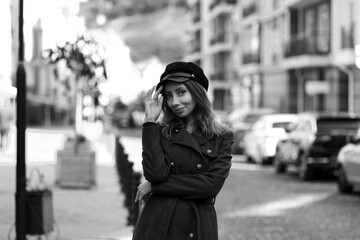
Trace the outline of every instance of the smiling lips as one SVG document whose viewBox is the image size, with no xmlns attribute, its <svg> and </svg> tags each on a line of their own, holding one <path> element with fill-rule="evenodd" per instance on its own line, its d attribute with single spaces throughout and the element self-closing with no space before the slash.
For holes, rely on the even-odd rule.
<svg viewBox="0 0 360 240">
<path fill-rule="evenodd" d="M 179 109 L 174 109 L 173 111 L 178 114 L 180 114 L 183 110 L 185 108 L 177 108 Z"/>
</svg>

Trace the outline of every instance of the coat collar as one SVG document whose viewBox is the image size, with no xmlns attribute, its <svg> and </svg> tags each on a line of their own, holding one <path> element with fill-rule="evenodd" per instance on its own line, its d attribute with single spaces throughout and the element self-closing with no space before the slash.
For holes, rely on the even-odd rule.
<svg viewBox="0 0 360 240">
<path fill-rule="evenodd" d="M 183 145 L 194 149 L 201 154 L 203 154 L 202 150 L 202 146 L 209 142 L 207 137 L 200 135 L 198 135 L 199 137 L 197 142 L 194 137 L 188 132 L 187 131 L 185 127 L 181 127 L 183 128 L 175 128 L 174 131 L 174 137 L 173 142 L 177 144 Z"/>
</svg>

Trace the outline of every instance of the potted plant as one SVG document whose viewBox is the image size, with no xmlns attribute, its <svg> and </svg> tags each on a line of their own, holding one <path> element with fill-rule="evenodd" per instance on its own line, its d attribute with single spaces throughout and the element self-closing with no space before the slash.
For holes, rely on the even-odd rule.
<svg viewBox="0 0 360 240">
<path fill-rule="evenodd" d="M 69 91 L 74 93 L 73 99 L 75 99 L 74 108 L 74 134 L 66 138 L 63 148 L 57 152 L 56 177 L 56 184 L 63 187 L 90 187 L 96 184 L 95 173 L 96 164 L 95 157 L 95 152 L 92 148 L 91 143 L 83 134 L 82 129 L 82 125 L 83 115 L 82 111 L 83 107 L 83 98 L 84 94 L 91 96 L 96 107 L 100 93 L 98 88 L 98 84 L 107 79 L 105 64 L 105 55 L 103 50 L 95 40 L 88 36 L 82 35 L 77 37 L 74 42 L 67 42 L 62 46 L 57 46 L 54 48 L 45 50 L 43 58 L 46 62 L 55 65 L 54 72 L 55 79 L 63 83 Z M 69 72 L 70 74 L 63 74 L 63 72 Z"/>
</svg>

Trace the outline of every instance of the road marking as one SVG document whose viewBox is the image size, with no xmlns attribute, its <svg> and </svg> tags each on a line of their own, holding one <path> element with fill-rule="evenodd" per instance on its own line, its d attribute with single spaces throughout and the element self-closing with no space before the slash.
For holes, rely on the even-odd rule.
<svg viewBox="0 0 360 240">
<path fill-rule="evenodd" d="M 271 202 L 266 203 L 251 207 L 247 207 L 246 209 L 237 210 L 237 211 L 225 214 L 225 217 L 229 218 L 248 217 L 262 217 L 260 216 L 273 217 L 283 215 L 287 211 L 293 209 L 302 207 L 317 202 L 321 201 L 327 198 L 334 193 L 315 193 L 313 194 L 306 194 L 295 196 L 290 197 Z"/>
</svg>

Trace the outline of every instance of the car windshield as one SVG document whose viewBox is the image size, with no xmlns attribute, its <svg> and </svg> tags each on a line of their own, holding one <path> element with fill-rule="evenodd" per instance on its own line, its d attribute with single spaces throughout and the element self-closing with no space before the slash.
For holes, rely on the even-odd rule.
<svg viewBox="0 0 360 240">
<path fill-rule="evenodd" d="M 318 130 L 318 134 L 334 134 L 338 135 L 341 134 L 345 134 L 347 134 L 345 135 L 357 133 L 356 132 L 359 127 L 360 123 L 360 119 L 319 119 L 317 122 Z"/>
<path fill-rule="evenodd" d="M 281 128 L 286 129 L 290 123 L 291 122 L 275 122 L 277 123 L 273 123 L 272 127 L 275 128 Z"/>
<path fill-rule="evenodd" d="M 253 124 L 263 115 L 265 114 L 256 113 L 252 113 L 247 115 L 246 115 L 243 121 L 243 122 Z"/>
</svg>

